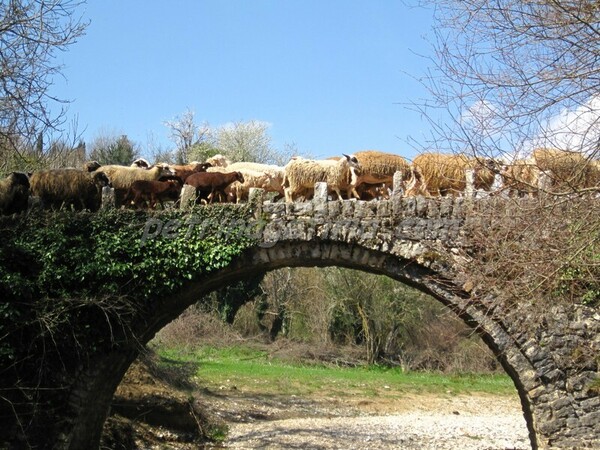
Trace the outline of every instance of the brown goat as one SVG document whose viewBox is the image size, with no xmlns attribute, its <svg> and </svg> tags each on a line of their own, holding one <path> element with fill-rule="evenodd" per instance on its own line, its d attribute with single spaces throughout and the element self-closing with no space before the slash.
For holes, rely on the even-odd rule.
<svg viewBox="0 0 600 450">
<path fill-rule="evenodd" d="M 133 182 L 128 191 L 124 199 L 124 204 L 132 203 L 137 208 L 146 207 L 146 201 L 151 209 L 155 209 L 157 200 L 164 209 L 163 200 L 170 200 L 177 201 L 183 184 L 182 180 L 177 177 L 166 177 L 158 180 L 138 180 Z"/>
<path fill-rule="evenodd" d="M 244 178 L 241 172 L 229 172 L 225 173 L 215 172 L 198 172 L 189 176 L 186 180 L 185 184 L 193 186 L 196 190 L 196 194 L 199 200 L 205 200 L 209 203 L 212 203 L 217 193 L 221 199 L 227 199 L 225 188 L 235 181 L 244 182 Z M 204 194 L 207 194 L 205 198 Z"/>
</svg>

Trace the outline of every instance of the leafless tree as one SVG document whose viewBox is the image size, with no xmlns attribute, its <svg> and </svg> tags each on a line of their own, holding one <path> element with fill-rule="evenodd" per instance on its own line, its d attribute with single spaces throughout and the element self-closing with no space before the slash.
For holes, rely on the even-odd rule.
<svg viewBox="0 0 600 450">
<path fill-rule="evenodd" d="M 208 124 L 198 125 L 195 120 L 195 114 L 193 110 L 188 109 L 182 115 L 164 123 L 170 130 L 171 140 L 175 143 L 176 147 L 174 159 L 177 164 L 183 164 L 187 162 L 191 154 L 199 153 L 198 151 L 194 152 L 194 147 L 197 151 L 199 147 L 210 146 L 209 141 L 210 137 Z M 200 158 L 203 160 L 206 158 Z"/>
<path fill-rule="evenodd" d="M 77 9 L 84 1 L 74 0 L 5 0 L 0 3 L 0 142 L 3 152 L 13 156 L 20 153 L 23 148 L 32 148 L 39 135 L 51 131 L 56 131 L 65 122 L 66 102 L 53 96 L 50 91 L 54 78 L 59 75 L 62 68 L 55 58 L 58 52 L 64 51 L 82 36 L 87 25 L 76 13 Z M 58 112 L 50 108 L 53 103 L 63 105 Z"/>
<path fill-rule="evenodd" d="M 599 159 L 600 123 L 600 2 L 571 0 L 438 0 L 427 3 L 433 8 L 435 20 L 433 47 L 436 55 L 431 58 L 432 69 L 425 82 L 431 95 L 429 101 L 415 105 L 430 121 L 432 128 L 431 140 L 423 146 L 486 157 L 502 157 L 509 160 L 516 155 L 525 156 L 535 147 L 551 147 L 581 153 L 590 161 Z M 576 188 L 564 195 L 544 195 L 535 200 L 517 202 L 499 201 L 474 209 L 471 222 L 472 250 L 465 256 L 463 269 L 477 286 L 470 294 L 486 299 L 490 293 L 506 302 L 537 306 L 542 313 L 559 301 L 595 305 L 600 304 L 600 211 L 597 196 Z"/>
<path fill-rule="evenodd" d="M 600 3 L 596 1 L 562 0 L 443 0 L 427 3 L 433 7 L 435 20 L 433 47 L 436 55 L 431 58 L 431 71 L 425 82 L 431 94 L 430 101 L 417 106 L 433 124 L 432 142 L 427 145 L 489 156 L 509 156 L 517 152 L 526 152 L 535 146 L 555 147 L 583 152 L 590 157 L 597 157 L 600 134 L 599 118 L 600 104 Z M 443 112 L 439 114 L 434 111 L 438 108 Z"/>
</svg>

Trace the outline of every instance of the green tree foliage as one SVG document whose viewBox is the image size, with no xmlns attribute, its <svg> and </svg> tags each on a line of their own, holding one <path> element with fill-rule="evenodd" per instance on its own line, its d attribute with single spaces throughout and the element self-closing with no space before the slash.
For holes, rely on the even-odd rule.
<svg viewBox="0 0 600 450">
<path fill-rule="evenodd" d="M 139 157 L 139 151 L 138 146 L 125 135 L 116 136 L 105 134 L 100 134 L 94 139 L 90 145 L 90 150 L 89 159 L 97 161 L 101 164 L 112 164 L 129 165 L 134 160 Z"/>
<path fill-rule="evenodd" d="M 38 426 L 51 423 L 55 404 L 64 404 L 65 388 L 65 372 L 76 371 L 90 362 L 96 353 L 137 343 L 134 329 L 139 320 L 139 314 L 189 280 L 229 264 L 232 258 L 254 243 L 253 234 L 244 226 L 252 211 L 228 205 L 196 210 L 193 217 L 181 211 L 165 211 L 150 217 L 144 213 L 129 211 L 103 211 L 96 213 L 75 213 L 68 211 L 31 213 L 25 216 L 0 218 L 3 240 L 0 250 L 0 385 L 3 389 L 0 399 L 0 415 L 3 425 L 0 429 L 0 443 L 12 439 L 17 432 L 40 438 L 40 442 L 55 442 L 56 436 L 45 436 L 43 430 L 24 430 L 31 425 L 33 415 Z M 158 233 L 150 239 L 142 239 L 150 219 L 155 224 L 170 223 L 168 233 Z M 222 225 L 226 219 L 232 221 L 224 234 Z"/>
<path fill-rule="evenodd" d="M 333 347 L 360 349 L 367 363 L 400 365 L 410 370 L 425 370 L 485 372 L 499 368 L 496 359 L 480 338 L 453 313 L 437 301 L 421 292 L 387 277 L 341 268 L 332 267 L 323 269 L 305 268 L 287 268 L 267 273 L 261 284 L 262 294 L 241 308 L 234 321 L 234 328 L 246 336 L 262 335 L 271 341 L 286 339 L 309 345 L 313 354 L 330 354 Z"/>
<path fill-rule="evenodd" d="M 178 164 L 184 164 L 191 161 L 204 161 L 209 157 L 219 153 L 214 147 L 208 124 L 198 125 L 195 121 L 195 114 L 192 110 L 188 109 L 180 116 L 165 122 L 165 126 L 169 127 L 171 139 L 177 147 L 168 158 Z"/>
<path fill-rule="evenodd" d="M 215 291 L 208 295 L 208 299 L 201 299 L 198 303 L 202 305 L 208 304 L 210 308 L 216 310 L 219 317 L 227 324 L 232 324 L 240 307 L 262 294 L 260 284 L 265 274 L 261 274 L 247 279 L 241 280 L 233 284 L 224 287 Z"/>
</svg>

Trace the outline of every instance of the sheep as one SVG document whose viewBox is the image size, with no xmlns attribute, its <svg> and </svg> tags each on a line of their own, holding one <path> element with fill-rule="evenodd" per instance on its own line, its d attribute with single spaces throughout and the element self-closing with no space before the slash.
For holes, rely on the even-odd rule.
<svg viewBox="0 0 600 450">
<path fill-rule="evenodd" d="M 505 189 L 510 197 L 520 197 L 526 195 L 529 197 L 535 196 L 538 190 L 541 172 L 532 159 L 519 159 L 503 167 L 500 173 L 502 177 L 502 182 Z"/>
<path fill-rule="evenodd" d="M 124 204 L 132 203 L 137 208 L 145 206 L 147 201 L 151 209 L 155 208 L 157 200 L 164 209 L 163 200 L 170 200 L 177 201 L 183 185 L 183 181 L 178 177 L 163 177 L 158 180 L 137 180 L 133 182 L 124 198 Z"/>
<path fill-rule="evenodd" d="M 249 170 L 255 172 L 267 173 L 267 174 L 271 175 L 272 181 L 268 183 L 268 187 L 266 190 L 269 192 L 277 192 L 280 197 L 284 197 L 283 182 L 285 172 L 283 167 L 277 165 L 248 162 L 236 162 L 227 166 L 228 169 L 232 171 L 242 171 Z"/>
<path fill-rule="evenodd" d="M 205 172 L 213 165 L 210 163 L 202 163 L 195 162 L 185 165 L 171 165 L 170 168 L 174 171 L 175 175 L 185 182 L 186 178 L 190 175 L 197 172 Z"/>
<path fill-rule="evenodd" d="M 4 214 L 8 215 L 23 212 L 27 210 L 30 187 L 30 182 L 27 174 L 18 172 L 12 172 L 7 177 L 0 181 L 0 214 Z"/>
<path fill-rule="evenodd" d="M 243 200 L 248 200 L 250 188 L 259 188 L 264 189 L 265 192 L 275 192 L 283 194 L 280 181 L 270 173 L 244 169 L 237 170 L 242 174 L 244 181 L 242 182 L 236 181 L 229 185 L 225 190 L 225 192 L 229 201 L 238 203 Z"/>
<path fill-rule="evenodd" d="M 227 172 L 223 173 L 215 172 L 198 172 L 191 175 L 187 178 L 185 184 L 190 185 L 195 188 L 198 199 L 203 199 L 203 194 L 209 193 L 206 199 L 209 203 L 212 203 L 216 194 L 220 194 L 221 198 L 226 198 L 225 188 L 235 181 L 244 182 L 244 177 L 239 171 L 237 172 Z"/>
<path fill-rule="evenodd" d="M 142 158 L 137 158 L 139 159 L 135 159 L 130 166 L 131 167 L 135 167 L 144 169 L 148 169 L 152 167 L 151 166 L 150 163 L 146 160 Z"/>
<path fill-rule="evenodd" d="M 587 179 L 591 168 L 589 162 L 582 153 L 550 148 L 538 148 L 533 150 L 532 155 L 533 162 L 541 171 L 545 172 L 549 175 L 552 189 L 581 189 L 588 183 Z"/>
<path fill-rule="evenodd" d="M 95 173 L 103 173 L 109 178 L 115 191 L 116 205 L 122 205 L 124 196 L 131 186 L 134 181 L 141 180 L 149 180 L 147 181 L 157 180 L 163 176 L 174 175 L 174 171 L 167 165 L 156 165 L 149 169 L 116 165 L 105 165 L 96 170 Z"/>
<path fill-rule="evenodd" d="M 586 181 L 585 188 L 597 188 L 600 192 L 600 160 L 593 160 L 589 161 L 588 172 L 588 176 Z"/>
<path fill-rule="evenodd" d="M 214 167 L 226 167 L 231 164 L 231 161 L 223 155 L 219 154 L 217 154 L 207 159 L 206 162 L 211 164 Z"/>
<path fill-rule="evenodd" d="M 78 169 L 53 169 L 35 172 L 30 176 L 31 194 L 40 198 L 43 206 L 47 208 L 59 208 L 63 206 L 71 206 L 77 210 L 81 210 L 85 209 L 95 212 L 101 207 L 101 195 L 102 187 L 110 185 L 109 180 L 105 173 L 97 172 L 88 172 Z"/>
<path fill-rule="evenodd" d="M 463 193 L 466 187 L 466 170 L 474 170 L 474 189 L 489 191 L 494 183 L 494 175 L 497 170 L 495 161 L 488 159 L 482 160 L 475 158 L 470 158 L 463 154 L 456 154 L 424 153 L 417 156 L 413 161 L 411 179 L 405 195 L 445 196 L 449 194 L 454 195 L 459 195 Z"/>
<path fill-rule="evenodd" d="M 101 164 L 98 162 L 94 160 L 95 161 L 89 161 L 84 163 L 82 169 L 87 172 L 92 172 L 96 170 L 101 167 Z"/>
<path fill-rule="evenodd" d="M 360 165 L 360 172 L 353 168 L 350 184 L 352 194 L 357 198 L 361 198 L 366 195 L 359 195 L 358 189 L 362 184 L 364 193 L 371 192 L 372 196 L 377 190 L 373 191 L 367 186 L 372 185 L 379 186 L 385 190 L 385 186 L 389 187 L 393 185 L 393 179 L 394 173 L 398 171 L 402 173 L 402 178 L 403 182 L 407 182 L 411 175 L 411 169 L 410 165 L 406 159 L 398 155 L 370 150 L 353 153 Z"/>
<path fill-rule="evenodd" d="M 336 192 L 339 200 L 342 200 L 341 188 L 348 186 L 348 182 L 350 175 L 350 168 L 353 167 L 359 169 L 360 165 L 356 157 L 343 154 L 345 155 L 337 161 L 333 160 L 319 160 L 293 159 L 285 166 L 284 187 L 285 197 L 287 202 L 292 202 L 295 196 L 303 193 L 308 189 L 313 189 L 316 182 L 326 182 L 329 188 Z"/>
</svg>

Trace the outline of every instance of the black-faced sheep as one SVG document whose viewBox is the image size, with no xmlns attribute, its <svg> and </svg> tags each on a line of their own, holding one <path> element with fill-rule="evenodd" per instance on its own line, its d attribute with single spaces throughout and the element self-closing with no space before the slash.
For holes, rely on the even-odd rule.
<svg viewBox="0 0 600 450">
<path fill-rule="evenodd" d="M 148 169 L 152 167 L 151 166 L 150 163 L 146 160 L 142 158 L 137 158 L 139 159 L 135 159 L 130 166 L 131 167 L 135 167 L 144 169 Z"/>
<path fill-rule="evenodd" d="M 244 178 L 241 172 L 229 172 L 225 173 L 215 172 L 199 172 L 191 175 L 187 178 L 185 184 L 190 185 L 196 189 L 196 193 L 198 200 L 205 200 L 209 203 L 212 203 L 217 193 L 222 198 L 226 198 L 225 188 L 234 182 L 238 181 L 242 183 L 244 182 Z"/>
<path fill-rule="evenodd" d="M 153 210 L 156 206 L 158 201 L 164 209 L 165 200 L 175 201 L 178 199 L 184 182 L 179 177 L 168 177 L 168 179 L 152 180 L 138 180 L 132 183 L 124 199 L 125 204 L 133 203 L 136 208 L 141 208 L 147 205 Z"/>
<path fill-rule="evenodd" d="M 58 209 L 64 206 L 68 207 L 71 206 L 77 210 L 81 210 L 86 209 L 92 211 L 97 211 L 101 205 L 101 197 L 102 187 L 110 185 L 109 180 L 105 173 L 91 172 L 92 173 L 77 169 L 54 169 L 35 172 L 31 175 L 30 181 L 31 187 L 31 194 L 40 198 L 42 205 L 46 208 Z"/>
<path fill-rule="evenodd" d="M 360 169 L 359 163 L 356 157 L 347 155 L 343 155 L 344 157 L 337 160 L 322 160 L 292 159 L 284 168 L 285 174 L 283 183 L 286 201 L 291 203 L 296 195 L 305 195 L 308 190 L 313 190 L 316 182 L 326 182 L 329 189 L 333 190 L 337 195 L 339 200 L 342 200 L 341 189 L 349 189 L 350 172 L 350 168 L 355 168 Z"/>
<path fill-rule="evenodd" d="M 8 215 L 23 212 L 27 210 L 30 187 L 30 182 L 28 177 L 26 174 L 18 172 L 13 172 L 0 181 L 0 214 L 4 214 Z"/>
</svg>

